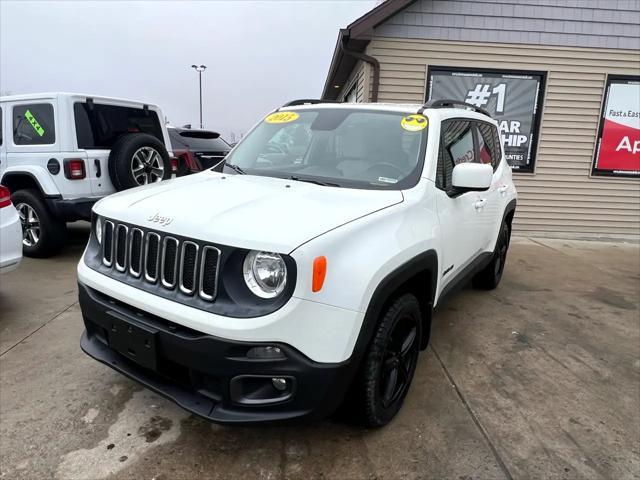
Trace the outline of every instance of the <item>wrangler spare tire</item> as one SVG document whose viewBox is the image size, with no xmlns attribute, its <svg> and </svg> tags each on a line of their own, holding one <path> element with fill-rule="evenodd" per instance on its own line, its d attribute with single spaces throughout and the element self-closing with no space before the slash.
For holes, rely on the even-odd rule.
<svg viewBox="0 0 640 480">
<path fill-rule="evenodd" d="M 123 135 L 114 143 L 109 156 L 109 174 L 115 189 L 119 191 L 171 178 L 171 166 L 170 159 L 164 144 L 152 135 L 135 133 Z"/>
</svg>

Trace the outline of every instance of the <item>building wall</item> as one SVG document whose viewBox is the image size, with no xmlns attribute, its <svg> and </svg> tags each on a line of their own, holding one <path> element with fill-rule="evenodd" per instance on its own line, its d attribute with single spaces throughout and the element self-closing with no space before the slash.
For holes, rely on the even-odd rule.
<svg viewBox="0 0 640 480">
<path fill-rule="evenodd" d="M 366 86 L 370 84 L 370 69 L 368 65 L 360 60 L 359 60 L 356 65 L 337 98 L 338 101 L 344 101 L 346 97 L 354 86 L 356 87 L 356 102 L 363 102 L 368 100 L 369 93 L 366 92 Z"/>
<path fill-rule="evenodd" d="M 421 0 L 412 4 L 376 28 L 376 35 L 384 37 L 515 43 L 534 45 L 554 45 L 607 48 L 640 49 L 640 0 Z"/>
<path fill-rule="evenodd" d="M 636 179 L 590 177 L 599 119 L 607 74 L 640 75 L 640 50 L 581 48 L 512 44 L 389 38 L 379 37 L 377 28 L 366 53 L 377 58 L 381 65 L 379 102 L 419 103 L 425 100 L 426 70 L 429 65 L 438 66 L 489 68 L 547 71 L 547 83 L 534 174 L 513 173 L 520 194 L 514 229 L 522 233 L 555 236 L 626 238 L 640 239 L 640 181 Z M 368 77 L 364 88 L 370 92 L 365 101 L 370 98 L 371 81 Z"/>
</svg>

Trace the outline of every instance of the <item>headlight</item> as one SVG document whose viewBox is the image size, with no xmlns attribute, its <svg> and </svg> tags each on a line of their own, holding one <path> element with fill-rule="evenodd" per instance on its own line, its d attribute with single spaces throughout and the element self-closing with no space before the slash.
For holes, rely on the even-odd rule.
<svg viewBox="0 0 640 480">
<path fill-rule="evenodd" d="M 99 244 L 101 244 L 102 238 L 102 233 L 103 231 L 102 218 L 99 216 L 96 217 L 95 231 L 96 237 Z"/>
<path fill-rule="evenodd" d="M 273 298 L 279 295 L 284 289 L 287 279 L 287 272 L 286 265 L 283 259 L 279 254 L 275 253 L 259 251 L 250 251 L 245 258 L 243 266 L 243 273 L 246 284 L 253 293 L 259 297 L 264 298 Z"/>
</svg>

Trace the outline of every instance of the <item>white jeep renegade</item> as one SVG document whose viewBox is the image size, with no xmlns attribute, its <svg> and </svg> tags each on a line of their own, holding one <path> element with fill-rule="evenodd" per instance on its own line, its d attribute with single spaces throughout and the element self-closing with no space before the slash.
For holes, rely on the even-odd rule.
<svg viewBox="0 0 640 480">
<path fill-rule="evenodd" d="M 65 223 L 81 219 L 90 219 L 92 205 L 99 199 L 114 192 L 166 179 L 171 176 L 169 138 L 162 113 L 158 107 L 140 102 L 80 94 L 60 93 L 46 93 L 0 97 L 0 182 L 9 189 L 22 223 L 24 255 L 38 257 L 49 256 L 65 243 Z"/>
<path fill-rule="evenodd" d="M 249 423 L 325 417 L 347 402 L 367 426 L 383 426 L 397 413 L 410 386 L 419 353 L 428 345 L 433 308 L 447 292 L 470 276 L 476 288 L 495 289 L 503 273 L 516 200 L 511 171 L 504 158 L 496 122 L 480 109 L 446 100 L 423 105 L 347 104 L 295 101 L 266 116 L 228 155 L 223 173 L 209 171 L 110 196 L 94 205 L 91 239 L 78 267 L 80 303 L 86 328 L 80 346 L 89 355 L 167 397 L 193 413 L 219 423 Z"/>
</svg>

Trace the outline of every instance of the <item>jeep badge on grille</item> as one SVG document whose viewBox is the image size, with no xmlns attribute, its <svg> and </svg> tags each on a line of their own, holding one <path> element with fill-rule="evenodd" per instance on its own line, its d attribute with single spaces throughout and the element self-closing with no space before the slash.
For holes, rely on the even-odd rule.
<svg viewBox="0 0 640 480">
<path fill-rule="evenodd" d="M 173 222 L 173 217 L 162 216 L 158 213 L 155 213 L 148 217 L 147 220 L 148 221 L 157 223 L 162 226 L 166 226 Z"/>
</svg>

